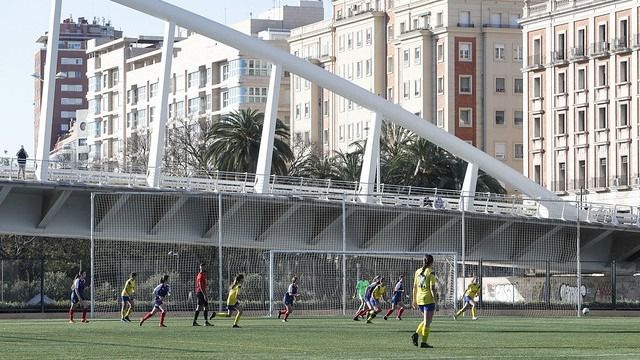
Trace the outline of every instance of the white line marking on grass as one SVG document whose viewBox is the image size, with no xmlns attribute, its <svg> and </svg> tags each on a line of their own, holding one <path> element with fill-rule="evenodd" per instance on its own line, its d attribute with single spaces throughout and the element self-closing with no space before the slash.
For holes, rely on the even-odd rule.
<svg viewBox="0 0 640 360">
<path fill-rule="evenodd" d="M 550 357 L 547 355 L 501 355 L 489 356 L 483 355 L 479 356 L 475 355 L 473 356 L 429 356 L 429 359 L 471 359 L 475 360 L 479 358 L 486 359 L 502 359 L 506 358 L 511 359 L 523 358 L 532 359 L 547 359 Z M 637 357 L 640 353 L 622 354 L 608 354 L 563 354 L 562 357 L 569 358 L 596 358 L 605 357 L 609 358 L 614 357 Z M 405 357 L 394 355 L 394 359 L 414 359 L 416 356 Z M 423 351 L 424 354 L 428 354 L 431 350 Z"/>
</svg>

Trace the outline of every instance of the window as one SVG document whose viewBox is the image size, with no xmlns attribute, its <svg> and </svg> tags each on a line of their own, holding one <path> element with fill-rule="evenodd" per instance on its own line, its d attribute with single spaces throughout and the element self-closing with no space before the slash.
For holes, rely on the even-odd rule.
<svg viewBox="0 0 640 360">
<path fill-rule="evenodd" d="M 498 125 L 504 125 L 505 123 L 505 112 L 502 110 L 499 110 L 495 111 L 495 124 Z"/>
<path fill-rule="evenodd" d="M 539 116 L 535 116 L 537 117 L 534 117 L 533 126 L 533 134 L 534 138 L 540 138 L 542 133 L 542 128 L 541 119 Z"/>
<path fill-rule="evenodd" d="M 505 78 L 498 77 L 500 78 L 496 78 L 495 83 L 495 91 L 498 93 L 504 93 L 505 91 Z"/>
<path fill-rule="evenodd" d="M 490 16 L 490 24 L 496 26 L 497 26 L 501 25 L 501 20 L 502 14 L 500 13 L 491 13 Z"/>
<path fill-rule="evenodd" d="M 347 49 L 349 49 L 349 50 L 353 49 L 353 35 L 352 33 L 348 33 L 347 36 Z"/>
<path fill-rule="evenodd" d="M 137 88 L 137 95 L 139 100 L 142 101 L 147 101 L 147 87 L 145 86 L 141 86 Z"/>
<path fill-rule="evenodd" d="M 462 127 L 472 127 L 472 109 L 468 108 L 460 108 L 459 113 L 459 126 Z"/>
<path fill-rule="evenodd" d="M 585 46 L 586 42 L 585 35 L 585 29 L 578 29 L 577 34 L 577 39 L 576 43 L 577 43 L 576 55 L 585 55 Z"/>
<path fill-rule="evenodd" d="M 514 146 L 514 159 L 521 160 L 523 159 L 523 144 L 519 143 L 515 143 Z"/>
<path fill-rule="evenodd" d="M 436 15 L 436 26 L 439 27 L 443 26 L 443 12 L 438 12 Z"/>
<path fill-rule="evenodd" d="M 86 146 L 87 144 L 87 139 L 85 138 L 81 138 L 79 139 L 78 140 L 78 146 Z"/>
<path fill-rule="evenodd" d="M 362 47 L 363 41 L 362 42 L 363 35 L 362 31 L 358 31 L 357 33 L 356 31 L 356 46 L 358 47 Z"/>
<path fill-rule="evenodd" d="M 605 43 L 607 38 L 607 25 L 606 23 L 602 23 L 598 25 L 598 43 L 601 44 Z"/>
<path fill-rule="evenodd" d="M 414 65 L 420 65 L 421 63 L 421 47 L 416 47 L 414 50 Z"/>
<path fill-rule="evenodd" d="M 629 171 L 628 156 L 621 156 L 620 159 L 620 174 L 618 186 L 625 186 L 629 184 L 628 177 Z"/>
<path fill-rule="evenodd" d="M 60 127 L 60 131 L 63 132 L 68 132 L 69 130 L 69 124 L 67 123 L 61 123 Z"/>
<path fill-rule="evenodd" d="M 309 118 L 310 116 L 310 103 L 308 102 L 307 101 L 304 105 L 304 116 L 305 118 Z"/>
<path fill-rule="evenodd" d="M 578 163 L 578 183 L 577 185 L 579 189 L 584 189 L 586 186 L 586 161 L 584 160 L 579 160 Z"/>
<path fill-rule="evenodd" d="M 416 79 L 418 80 L 414 80 L 414 95 L 415 97 L 419 97 L 421 93 L 421 88 L 422 84 L 421 79 Z"/>
<path fill-rule="evenodd" d="M 61 60 L 61 65 L 83 65 L 83 58 L 72 58 L 62 57 Z"/>
<path fill-rule="evenodd" d="M 444 60 L 444 44 L 442 43 L 438 43 L 437 46 L 437 61 L 439 62 L 443 62 Z"/>
<path fill-rule="evenodd" d="M 373 29 L 369 28 L 367 29 L 366 30 L 365 37 L 365 41 L 367 45 L 370 45 L 372 42 L 372 30 Z"/>
<path fill-rule="evenodd" d="M 444 109 L 438 109 L 437 112 L 437 121 L 436 123 L 438 127 L 443 128 L 444 128 Z"/>
<path fill-rule="evenodd" d="M 580 68 L 582 69 L 578 69 L 577 76 L 577 90 L 585 90 L 586 82 L 586 69 L 584 68 Z"/>
<path fill-rule="evenodd" d="M 298 120 L 300 119 L 301 115 L 301 108 L 300 104 L 296 104 L 295 107 L 295 119 Z"/>
<path fill-rule="evenodd" d="M 470 26 L 471 24 L 471 12 L 469 11 L 460 11 L 459 14 L 458 26 Z"/>
<path fill-rule="evenodd" d="M 628 44 L 628 20 L 626 19 L 621 19 L 619 22 L 618 45 L 620 47 L 627 48 Z"/>
<path fill-rule="evenodd" d="M 565 81 L 566 74 L 563 72 L 559 72 L 557 78 L 557 89 L 556 93 L 561 94 L 567 93 L 566 92 L 566 79 Z"/>
<path fill-rule="evenodd" d="M 521 45 L 514 45 L 513 48 L 513 60 L 517 62 L 522 62 L 523 58 L 523 49 Z"/>
<path fill-rule="evenodd" d="M 555 60 L 564 60 L 565 58 L 565 33 L 559 33 L 557 37 L 556 52 Z"/>
<path fill-rule="evenodd" d="M 387 89 L 387 94 L 386 92 L 387 99 L 388 101 L 393 102 L 393 89 L 394 88 L 390 87 L 388 88 Z"/>
<path fill-rule="evenodd" d="M 599 169 L 598 186 L 601 187 L 607 187 L 607 159 L 605 158 L 600 158 L 599 161 Z"/>
<path fill-rule="evenodd" d="M 606 86 L 607 84 L 607 76 L 606 71 L 607 73 L 606 64 L 602 64 L 598 66 L 598 86 Z"/>
<path fill-rule="evenodd" d="M 140 109 L 142 110 L 138 110 L 137 115 L 137 119 L 140 124 L 145 125 L 146 125 L 146 110 L 144 109 Z"/>
<path fill-rule="evenodd" d="M 83 102 L 83 98 L 61 98 L 61 105 L 82 105 Z"/>
<path fill-rule="evenodd" d="M 372 74 L 372 61 L 371 59 L 367 59 L 365 62 L 365 75 L 367 76 L 371 76 Z"/>
<path fill-rule="evenodd" d="M 539 77 L 535 77 L 534 79 L 533 94 L 534 98 L 540 98 L 541 96 L 541 78 Z"/>
<path fill-rule="evenodd" d="M 557 115 L 557 119 L 556 134 L 561 135 L 566 134 L 566 114 L 564 113 L 558 113 Z"/>
<path fill-rule="evenodd" d="M 324 145 L 328 145 L 329 141 L 329 130 L 327 129 L 323 129 L 323 143 Z"/>
<path fill-rule="evenodd" d="M 439 94 L 443 94 L 444 92 L 445 83 L 444 80 L 444 76 L 443 78 L 442 76 L 437 78 L 437 93 Z"/>
<path fill-rule="evenodd" d="M 339 126 L 339 140 L 343 140 L 344 138 L 344 125 L 340 125 L 342 126 Z"/>
<path fill-rule="evenodd" d="M 61 117 L 64 118 L 75 118 L 76 116 L 76 111 L 61 111 Z"/>
<path fill-rule="evenodd" d="M 541 180 L 542 176 L 541 171 L 541 165 L 535 165 L 534 168 L 534 181 L 539 184 L 541 184 Z"/>
<path fill-rule="evenodd" d="M 410 81 L 404 81 L 403 84 L 403 95 L 405 99 L 409 98 L 410 90 Z"/>
<path fill-rule="evenodd" d="M 394 67 L 394 63 L 393 56 L 388 56 L 387 59 L 387 73 L 393 73 Z"/>
<path fill-rule="evenodd" d="M 598 110 L 598 129 L 605 129 L 607 126 L 607 111 L 606 107 L 599 107 Z"/>
<path fill-rule="evenodd" d="M 156 83 L 151 83 L 149 86 L 149 97 L 152 98 L 156 96 L 157 95 L 158 87 L 158 82 L 154 82 Z"/>
<path fill-rule="evenodd" d="M 519 78 L 515 78 L 517 79 L 514 79 L 514 93 L 518 94 L 522 94 L 523 92 L 523 79 Z"/>
<path fill-rule="evenodd" d="M 118 69 L 114 69 L 111 73 L 111 81 L 113 86 L 117 86 L 119 82 L 119 73 Z"/>
<path fill-rule="evenodd" d="M 150 107 L 149 110 L 149 123 L 153 123 L 153 122 L 155 118 L 155 107 Z"/>
<path fill-rule="evenodd" d="M 405 49 L 403 52 L 403 61 L 404 67 L 409 67 L 410 65 L 410 51 L 409 49 Z"/>
<path fill-rule="evenodd" d="M 329 114 L 329 100 L 324 100 L 323 105 L 323 114 L 324 116 L 328 116 Z"/>
<path fill-rule="evenodd" d="M 515 110 L 517 111 L 514 111 L 514 126 L 518 126 L 518 127 L 522 126 L 523 122 L 523 111 L 519 110 Z"/>
<path fill-rule="evenodd" d="M 387 41 L 389 41 L 393 40 L 394 36 L 394 30 L 392 25 L 391 25 L 387 27 Z"/>
<path fill-rule="evenodd" d="M 577 122 L 576 127 L 578 132 L 584 132 L 586 129 L 586 111 L 584 110 L 578 110 L 577 114 L 577 118 L 576 120 Z"/>
<path fill-rule="evenodd" d="M 541 39 L 537 38 L 533 40 L 533 63 L 534 65 L 538 65 L 542 64 L 541 49 Z"/>
<path fill-rule="evenodd" d="M 494 150 L 495 158 L 499 160 L 505 160 L 506 144 L 504 143 L 495 143 L 494 146 Z"/>
<path fill-rule="evenodd" d="M 496 44 L 494 48 L 494 59 L 498 61 L 504 61 L 505 57 L 505 46 L 502 44 Z"/>
<path fill-rule="evenodd" d="M 200 99 L 199 97 L 195 97 L 197 98 L 188 99 L 188 114 L 195 114 L 199 112 L 200 106 Z"/>
<path fill-rule="evenodd" d="M 566 189 L 566 163 L 562 162 L 558 164 L 558 182 L 557 186 L 556 191 L 565 191 Z"/>
<path fill-rule="evenodd" d="M 629 124 L 628 117 L 628 104 L 624 103 L 621 103 L 619 107 L 619 112 L 618 116 L 619 120 L 619 126 L 626 126 Z"/>
<path fill-rule="evenodd" d="M 620 83 L 624 83 L 628 82 L 628 61 L 624 60 L 626 61 L 621 61 L 619 65 L 620 69 L 619 70 L 619 81 Z"/>
<path fill-rule="evenodd" d="M 459 60 L 462 61 L 471 61 L 471 43 L 461 42 L 459 44 Z"/>
<path fill-rule="evenodd" d="M 459 93 L 462 94 L 471 94 L 472 92 L 472 77 L 468 75 L 461 75 L 459 78 Z"/>
<path fill-rule="evenodd" d="M 400 32 L 401 34 L 406 32 L 406 26 L 405 22 L 401 22 L 400 25 Z"/>
<path fill-rule="evenodd" d="M 364 62 L 360 61 L 356 63 L 356 76 L 357 78 L 361 78 L 362 76 L 362 69 L 363 63 Z"/>
<path fill-rule="evenodd" d="M 82 92 L 83 90 L 83 86 L 81 85 L 76 85 L 62 84 L 61 87 L 61 91 L 72 92 Z"/>
</svg>

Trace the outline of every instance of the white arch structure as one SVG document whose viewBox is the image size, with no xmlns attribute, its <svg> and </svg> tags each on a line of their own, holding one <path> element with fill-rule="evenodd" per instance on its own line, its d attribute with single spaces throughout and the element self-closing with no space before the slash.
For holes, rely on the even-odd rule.
<svg viewBox="0 0 640 360">
<path fill-rule="evenodd" d="M 171 57 L 167 57 L 173 44 L 171 30 L 174 24 L 191 30 L 197 33 L 273 63 L 262 144 L 256 174 L 259 174 L 256 189 L 266 189 L 271 167 L 272 145 L 275 127 L 275 117 L 280 74 L 285 70 L 304 78 L 343 97 L 347 98 L 372 111 L 372 124 L 374 128 L 369 137 L 361 177 L 361 192 L 363 201 L 367 201 L 367 194 L 371 193 L 376 161 L 379 156 L 379 139 L 381 118 L 387 119 L 411 131 L 469 163 L 462 193 L 470 196 L 464 206 L 469 210 L 475 191 L 478 168 L 542 203 L 540 216 L 560 218 L 562 204 L 554 193 L 532 181 L 513 169 L 480 150 L 404 109 L 342 78 L 285 51 L 274 47 L 263 41 L 161 0 L 110 0 L 127 7 L 166 21 L 167 27 L 163 48 L 164 76 L 160 78 L 166 81 L 170 67 Z M 54 85 L 55 67 L 50 66 L 58 54 L 54 45 L 59 34 L 61 0 L 52 0 L 52 6 L 49 32 L 50 38 L 47 44 L 47 62 L 45 68 L 44 98 L 41 122 L 46 127 L 40 133 L 51 132 L 51 117 Z M 148 185 L 158 187 L 159 177 L 164 142 L 162 138 L 167 119 L 166 111 L 162 111 L 158 120 L 154 123 L 153 138 L 148 175 Z M 39 136 L 38 155 L 42 162 L 38 176 L 40 180 L 46 179 L 48 156 L 48 136 Z M 159 109 L 167 109 L 167 95 L 159 96 Z M 166 93 L 169 87 L 160 84 L 160 90 Z M 564 217 L 568 218 L 565 210 Z"/>
</svg>

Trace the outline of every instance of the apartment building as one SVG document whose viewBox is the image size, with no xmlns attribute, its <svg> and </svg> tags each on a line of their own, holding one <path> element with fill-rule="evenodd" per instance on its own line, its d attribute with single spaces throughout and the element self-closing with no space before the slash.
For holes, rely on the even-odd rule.
<svg viewBox="0 0 640 360">
<path fill-rule="evenodd" d="M 525 95 L 524 110 L 526 114 L 525 139 L 526 156 L 524 170 L 531 179 L 562 195 L 581 194 L 584 188 L 585 199 L 637 205 L 639 177 L 639 101 L 638 97 L 640 33 L 639 17 L 640 7 L 638 1 L 594 0 L 549 1 L 528 1 L 523 18 L 525 53 L 524 82 Z"/>
<path fill-rule="evenodd" d="M 135 38 L 124 38 L 109 42 L 93 41 L 89 43 L 87 75 L 89 79 L 88 105 L 90 118 L 87 122 L 90 130 L 88 142 L 90 149 L 89 160 L 92 164 L 112 167 L 127 166 L 127 142 L 134 135 L 148 134 L 157 115 L 159 77 L 162 73 L 161 51 L 162 37 L 141 37 Z M 201 119 L 214 121 L 222 115 L 236 110 L 249 108 L 264 111 L 266 104 L 271 64 L 243 53 L 236 49 L 200 35 L 189 33 L 186 38 L 176 38 L 170 78 L 168 122 L 170 126 L 180 120 L 195 121 Z M 301 1 L 299 6 L 286 6 L 268 11 L 258 16 L 235 25 L 236 29 L 269 42 L 273 45 L 288 50 L 287 38 L 290 28 L 321 20 L 323 16 L 322 3 L 313 1 Z M 281 83 L 278 117 L 288 124 L 290 111 L 289 100 L 289 74 L 285 72 Z"/>
<path fill-rule="evenodd" d="M 86 50 L 86 44 L 88 40 L 97 38 L 111 40 L 122 36 L 121 31 L 115 29 L 109 22 L 99 21 L 95 18 L 91 21 L 81 17 L 76 20 L 70 17 L 60 23 L 60 33 L 59 37 L 57 73 L 63 73 L 56 79 L 53 111 L 50 150 L 54 149 L 58 140 L 65 137 L 69 133 L 72 122 L 76 120 L 76 111 L 80 109 L 86 109 L 87 105 L 86 95 L 87 91 L 86 62 L 87 57 Z M 39 125 L 43 90 L 43 82 L 42 75 L 44 71 L 48 38 L 47 33 L 38 38 L 36 42 L 42 45 L 34 55 L 34 114 L 34 144 L 38 144 Z"/>
<path fill-rule="evenodd" d="M 522 103 L 523 81 L 521 72 L 523 55 L 520 24 L 523 2 L 502 0 L 491 1 L 399 0 L 373 1 L 359 0 L 333 1 L 333 19 L 292 30 L 289 42 L 292 53 L 316 63 L 328 70 L 400 105 L 421 117 L 485 151 L 520 171 L 522 167 L 523 152 L 522 127 L 523 120 Z M 299 80 L 302 86 L 291 93 L 292 129 L 295 138 L 318 145 L 326 155 L 339 150 L 347 151 L 352 143 L 366 138 L 371 116 L 369 111 L 354 103 L 308 84 L 302 79 L 292 76 L 294 86 Z"/>
<path fill-rule="evenodd" d="M 89 153 L 89 148 L 87 144 L 87 139 L 88 131 L 86 121 L 88 113 L 88 109 L 81 109 L 76 111 L 76 119 L 70 123 L 70 131 L 63 137 L 59 139 L 54 148 L 50 153 L 50 159 L 56 162 L 58 166 L 64 166 L 67 164 L 74 166 L 77 164 L 82 164 L 87 162 Z"/>
</svg>

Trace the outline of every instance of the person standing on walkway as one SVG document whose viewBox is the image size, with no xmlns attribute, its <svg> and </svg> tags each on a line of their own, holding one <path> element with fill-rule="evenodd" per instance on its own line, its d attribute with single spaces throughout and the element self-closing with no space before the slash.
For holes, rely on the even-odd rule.
<svg viewBox="0 0 640 360">
<path fill-rule="evenodd" d="M 18 151 L 16 155 L 19 168 L 18 169 L 18 180 L 20 177 L 21 172 L 22 174 L 22 179 L 25 180 L 26 178 L 25 173 L 26 161 L 28 157 L 28 153 L 24 150 L 24 146 L 21 146 L 20 150 Z"/>
</svg>

